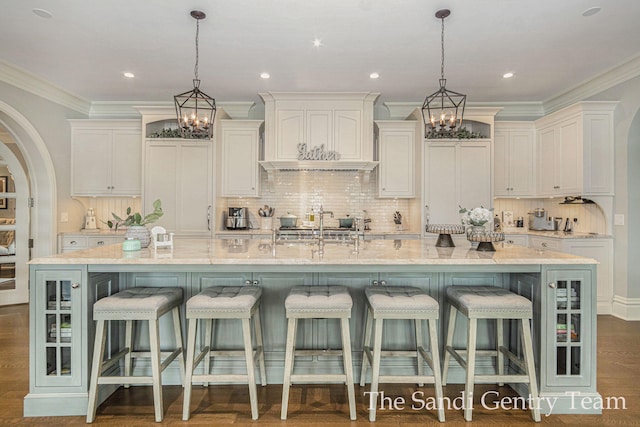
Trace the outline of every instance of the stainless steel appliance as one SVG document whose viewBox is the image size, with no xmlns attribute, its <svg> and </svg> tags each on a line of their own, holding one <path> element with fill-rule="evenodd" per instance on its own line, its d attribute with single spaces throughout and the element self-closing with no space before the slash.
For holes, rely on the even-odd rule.
<svg viewBox="0 0 640 427">
<path fill-rule="evenodd" d="M 244 207 L 229 207 L 226 222 L 226 228 L 232 230 L 243 229 L 247 229 L 249 225 L 249 217 L 248 208 Z"/>
<path fill-rule="evenodd" d="M 562 218 L 551 217 L 547 218 L 546 213 L 544 208 L 536 208 L 534 211 L 529 213 L 529 229 L 539 231 L 557 231 L 562 221 Z"/>
</svg>

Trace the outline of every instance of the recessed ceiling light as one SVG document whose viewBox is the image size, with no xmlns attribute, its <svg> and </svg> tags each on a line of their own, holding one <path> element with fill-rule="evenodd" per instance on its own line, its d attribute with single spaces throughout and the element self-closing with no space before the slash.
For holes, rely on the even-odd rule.
<svg viewBox="0 0 640 427">
<path fill-rule="evenodd" d="M 42 18 L 50 18 L 53 16 L 52 13 L 46 10 L 38 8 L 31 9 L 33 13 Z"/>
<path fill-rule="evenodd" d="M 313 45 L 314 47 L 318 47 L 322 46 L 322 43 L 320 39 L 316 38 L 315 40 L 314 38 Z"/>
<path fill-rule="evenodd" d="M 268 79 L 270 78 L 270 74 L 266 72 L 264 72 L 260 74 L 260 78 L 264 79 Z"/>
<path fill-rule="evenodd" d="M 507 79 L 513 77 L 514 75 L 514 73 L 512 72 L 508 72 L 504 74 L 503 73 L 503 78 Z"/>
<path fill-rule="evenodd" d="M 131 72 L 123 72 L 123 76 L 127 78 L 134 78 L 135 76 L 135 74 Z"/>
<path fill-rule="evenodd" d="M 586 9 L 582 14 L 582 16 L 587 17 L 594 15 L 601 11 L 601 8 L 599 7 L 593 7 Z"/>
<path fill-rule="evenodd" d="M 380 77 L 379 74 L 380 73 L 374 72 L 369 75 L 370 79 L 378 79 Z"/>
</svg>

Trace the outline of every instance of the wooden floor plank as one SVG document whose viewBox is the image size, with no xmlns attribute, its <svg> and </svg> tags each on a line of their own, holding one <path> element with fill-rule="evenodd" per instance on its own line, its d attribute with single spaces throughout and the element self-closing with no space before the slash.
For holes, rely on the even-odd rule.
<svg viewBox="0 0 640 427">
<path fill-rule="evenodd" d="M 292 387 L 287 422 L 280 421 L 281 384 L 258 388 L 260 419 L 252 422 L 247 386 L 237 385 L 194 387 L 192 402 L 192 416 L 189 422 L 182 422 L 182 388 L 178 386 L 166 386 L 164 392 L 165 416 L 163 425 L 213 426 L 220 425 L 247 426 L 283 426 L 324 427 L 328 424 L 359 426 L 369 426 L 364 390 L 356 385 L 358 421 L 350 422 L 347 394 L 344 386 L 336 385 L 296 385 Z M 586 415 L 561 415 L 543 416 L 541 424 L 547 425 L 614 426 L 640 426 L 640 322 L 628 322 L 609 316 L 598 316 L 598 390 L 602 396 L 624 396 L 627 409 L 605 410 L 602 416 Z M 85 425 L 85 417 L 54 417 L 22 418 L 22 399 L 28 392 L 28 305 L 0 307 L 0 425 L 67 426 Z M 121 388 L 98 409 L 95 425 L 122 426 L 154 426 L 152 391 L 150 387 L 133 387 L 129 389 Z M 446 410 L 447 425 L 500 426 L 534 425 L 528 410 L 490 411 L 477 404 L 474 409 L 472 425 L 465 422 L 460 411 Z M 378 410 L 376 426 L 410 426 L 439 425 L 434 411 L 406 409 L 402 411 Z M 395 384 L 384 387 L 387 395 L 410 397 L 416 387 Z M 501 395 L 514 394 L 508 387 L 499 388 L 493 385 L 478 386 L 477 395 L 486 390 L 498 390 Z M 462 389 L 462 385 L 447 385 L 444 396 L 457 397 Z M 427 396 L 433 396 L 431 386 L 421 388 Z"/>
</svg>

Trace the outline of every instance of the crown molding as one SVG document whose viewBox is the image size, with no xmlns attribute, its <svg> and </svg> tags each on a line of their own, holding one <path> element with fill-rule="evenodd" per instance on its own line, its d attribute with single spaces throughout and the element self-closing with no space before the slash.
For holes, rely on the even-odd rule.
<svg viewBox="0 0 640 427">
<path fill-rule="evenodd" d="M 24 70 L 0 60 L 0 80 L 13 86 L 78 112 L 88 115 L 90 111 L 91 102 L 87 100 L 71 93 Z"/>
<path fill-rule="evenodd" d="M 543 102 L 545 114 L 557 111 L 572 104 L 586 99 L 633 78 L 640 76 L 640 54 L 629 60 L 611 68 L 573 87 L 558 95 L 548 99 Z"/>
</svg>

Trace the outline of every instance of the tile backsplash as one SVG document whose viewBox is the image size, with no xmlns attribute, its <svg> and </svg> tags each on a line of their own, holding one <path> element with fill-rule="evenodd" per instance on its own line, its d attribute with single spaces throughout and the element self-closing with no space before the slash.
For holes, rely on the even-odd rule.
<svg viewBox="0 0 640 427">
<path fill-rule="evenodd" d="M 277 217 L 284 215 L 289 212 L 297 216 L 299 225 L 304 218 L 305 213 L 322 205 L 325 211 L 334 211 L 334 218 L 325 217 L 325 227 L 338 227 L 338 218 L 343 218 L 348 214 L 353 217 L 364 215 L 364 209 L 372 220 L 370 227 L 372 231 L 391 231 L 396 229 L 393 219 L 394 212 L 399 211 L 403 216 L 403 226 L 410 231 L 419 232 L 420 226 L 420 210 L 415 200 L 378 198 L 377 173 L 371 172 L 369 182 L 365 182 L 359 171 L 275 171 L 273 182 L 269 182 L 266 173 L 261 170 L 261 198 L 219 198 L 217 202 L 219 223 L 217 229 L 223 229 L 224 216 L 228 207 L 248 207 L 253 228 L 259 228 L 258 209 L 267 205 L 275 208 L 274 221 L 278 225 Z"/>
</svg>

